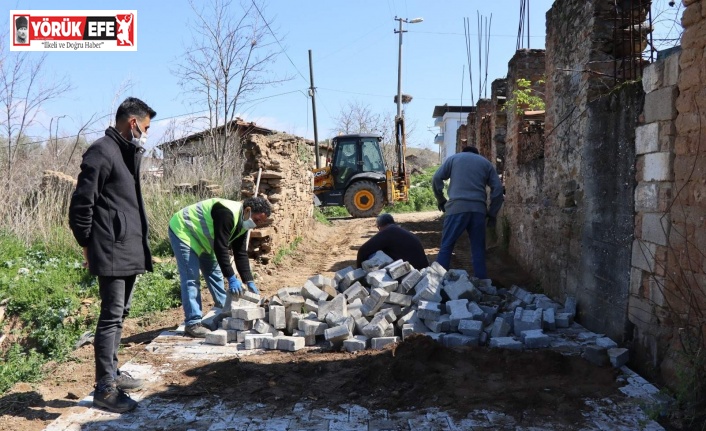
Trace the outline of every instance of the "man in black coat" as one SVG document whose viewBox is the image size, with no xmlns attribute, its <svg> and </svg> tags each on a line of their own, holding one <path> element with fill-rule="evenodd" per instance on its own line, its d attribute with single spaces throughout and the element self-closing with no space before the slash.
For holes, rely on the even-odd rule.
<svg viewBox="0 0 706 431">
<path fill-rule="evenodd" d="M 93 405 L 115 412 L 124 412 L 134 409 L 137 404 L 124 391 L 141 388 L 143 382 L 118 369 L 117 352 L 120 344 L 123 322 L 129 312 L 136 276 L 152 270 L 152 261 L 148 243 L 148 226 L 140 182 L 140 166 L 150 124 L 156 112 L 141 100 L 131 97 L 122 102 L 117 111 L 115 126 L 107 129 L 104 136 L 95 141 L 84 153 L 76 188 L 72 196 L 69 211 L 69 224 L 79 245 L 83 247 L 85 263 L 91 274 L 98 277 L 101 306 L 94 342 L 96 373 L 96 383 Z"/>
<path fill-rule="evenodd" d="M 391 214 L 385 213 L 378 216 L 376 220 L 376 224 L 379 232 L 362 245 L 359 249 L 357 255 L 357 266 L 361 267 L 362 262 L 366 260 L 377 251 L 381 251 L 393 259 L 398 260 L 400 259 L 409 263 L 416 269 L 421 269 L 429 266 L 425 251 L 421 242 L 417 236 L 396 224 Z"/>
</svg>

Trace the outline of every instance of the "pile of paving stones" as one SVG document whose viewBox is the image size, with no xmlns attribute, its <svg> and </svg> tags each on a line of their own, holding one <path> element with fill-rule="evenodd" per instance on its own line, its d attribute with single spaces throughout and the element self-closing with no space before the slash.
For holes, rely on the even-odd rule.
<svg viewBox="0 0 706 431">
<path fill-rule="evenodd" d="M 452 269 L 447 271 L 436 262 L 420 271 L 400 259 L 395 261 L 382 252 L 377 252 L 358 269 L 348 267 L 337 272 L 333 278 L 318 275 L 310 278 L 302 287 L 284 287 L 268 301 L 248 291 L 238 298 L 230 299 L 213 324 L 220 327 L 206 336 L 206 343 L 222 345 L 232 342 L 243 343 L 245 349 L 273 349 L 293 351 L 325 341 L 351 352 L 369 348 L 378 349 L 414 334 L 423 334 L 449 347 L 466 346 L 485 346 L 518 350 L 554 347 L 551 335 L 565 328 L 579 328 L 573 335 L 581 344 L 581 354 L 590 361 L 599 365 L 611 364 L 618 367 L 626 363 L 630 353 L 607 337 L 587 331 L 573 322 L 577 310 L 574 297 L 568 297 L 563 305 L 542 294 L 534 294 L 516 285 L 508 290 L 495 288 L 489 280 L 480 280 L 469 276 L 465 270 Z"/>
</svg>

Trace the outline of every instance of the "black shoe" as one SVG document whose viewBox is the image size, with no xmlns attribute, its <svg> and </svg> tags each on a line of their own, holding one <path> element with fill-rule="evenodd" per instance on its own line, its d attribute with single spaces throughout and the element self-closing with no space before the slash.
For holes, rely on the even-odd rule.
<svg viewBox="0 0 706 431">
<path fill-rule="evenodd" d="M 93 398 L 93 406 L 117 413 L 121 413 L 130 411 L 136 408 L 138 403 L 130 398 L 130 396 L 122 390 L 117 387 L 114 381 L 104 383 L 100 382 L 96 385 Z"/>
<path fill-rule="evenodd" d="M 128 391 L 140 389 L 144 384 L 144 380 L 135 378 L 131 376 L 129 372 L 122 371 L 118 370 L 115 380 L 116 387 L 124 391 Z"/>
<path fill-rule="evenodd" d="M 185 333 L 189 336 L 195 338 L 205 338 L 208 333 L 212 332 L 200 323 L 196 323 L 198 324 L 189 325 L 185 327 Z"/>
</svg>

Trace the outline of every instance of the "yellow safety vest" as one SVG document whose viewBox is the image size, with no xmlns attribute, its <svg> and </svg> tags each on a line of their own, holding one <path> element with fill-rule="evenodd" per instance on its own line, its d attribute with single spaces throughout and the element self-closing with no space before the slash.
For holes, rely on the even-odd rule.
<svg viewBox="0 0 706 431">
<path fill-rule="evenodd" d="M 234 225 L 233 229 L 230 233 L 229 238 L 229 244 L 236 238 L 248 232 L 244 229 L 239 232 L 235 231 L 242 209 L 242 204 L 239 202 L 217 198 L 211 198 L 186 207 L 174 214 L 170 221 L 169 226 L 179 239 L 188 245 L 199 255 L 214 253 L 214 230 L 212 214 L 212 208 L 217 203 L 221 204 L 233 213 Z"/>
</svg>

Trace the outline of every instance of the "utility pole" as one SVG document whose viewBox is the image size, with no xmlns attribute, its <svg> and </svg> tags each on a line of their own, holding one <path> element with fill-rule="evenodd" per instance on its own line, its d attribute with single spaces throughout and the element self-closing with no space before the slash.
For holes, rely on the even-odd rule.
<svg viewBox="0 0 706 431">
<path fill-rule="evenodd" d="M 313 125 L 314 131 L 315 157 L 315 165 L 317 169 L 320 168 L 319 151 L 318 139 L 317 122 L 316 112 L 315 97 L 315 91 L 313 69 L 312 54 L 312 50 L 308 50 L 309 59 L 310 77 L 310 84 L 309 95 L 311 96 L 312 102 Z"/>
</svg>

